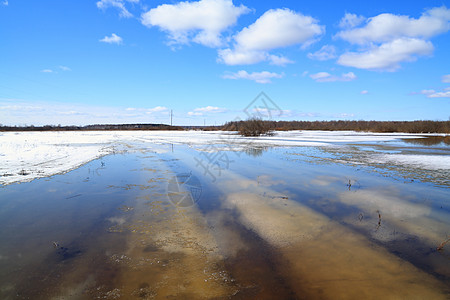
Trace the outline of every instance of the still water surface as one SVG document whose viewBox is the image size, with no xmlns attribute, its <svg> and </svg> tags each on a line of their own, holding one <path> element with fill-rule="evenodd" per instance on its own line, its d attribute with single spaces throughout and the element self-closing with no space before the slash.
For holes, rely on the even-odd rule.
<svg viewBox="0 0 450 300">
<path fill-rule="evenodd" d="M 195 150 L 186 146 L 161 145 L 165 153 L 143 152 L 111 155 L 91 162 L 66 174 L 0 188 L 0 299 L 221 299 L 225 298 L 250 299 L 448 299 L 450 295 L 450 241 L 440 252 L 435 249 L 450 235 L 450 190 L 445 180 L 429 181 L 421 180 L 420 174 L 407 174 L 379 166 L 338 163 L 325 153 L 309 147 L 287 148 L 250 148 L 245 152 L 220 152 L 221 166 L 208 163 L 214 153 Z M 388 145 L 355 145 L 355 156 L 361 151 L 391 151 Z M 430 151 L 426 144 L 413 144 L 414 151 Z"/>
</svg>

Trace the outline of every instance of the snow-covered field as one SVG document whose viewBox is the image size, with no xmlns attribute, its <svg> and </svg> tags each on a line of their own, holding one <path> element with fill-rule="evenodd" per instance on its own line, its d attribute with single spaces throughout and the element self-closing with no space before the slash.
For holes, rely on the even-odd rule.
<svg viewBox="0 0 450 300">
<path fill-rule="evenodd" d="M 29 181 L 35 179 L 69 171 L 99 157 L 117 152 L 146 150 L 161 151 L 161 144 L 184 144 L 197 149 L 205 151 L 205 145 L 216 145 L 206 151 L 231 150 L 239 151 L 249 147 L 259 146 L 282 147 L 299 147 L 303 146 L 324 147 L 343 147 L 349 143 L 382 142 L 408 138 L 420 138 L 424 135 L 367 133 L 344 131 L 337 132 L 317 131 L 299 131 L 277 132 L 274 136 L 250 138 L 241 137 L 231 132 L 216 131 L 212 132 L 192 131 L 84 131 L 68 132 L 0 132 L 0 184 L 6 184 Z M 429 169 L 450 169 L 450 155 L 428 155 L 424 159 L 423 155 L 384 154 L 380 156 L 387 162 L 395 161 L 407 165 Z"/>
</svg>

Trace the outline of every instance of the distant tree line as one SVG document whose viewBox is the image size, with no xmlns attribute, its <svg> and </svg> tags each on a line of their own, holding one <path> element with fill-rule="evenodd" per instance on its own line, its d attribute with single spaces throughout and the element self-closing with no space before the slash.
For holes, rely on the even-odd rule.
<svg viewBox="0 0 450 300">
<path fill-rule="evenodd" d="M 346 121 L 342 120 L 336 121 L 259 121 L 263 123 L 263 125 L 258 125 L 264 127 L 266 131 L 270 131 L 277 130 L 281 131 L 294 130 L 313 130 L 336 131 L 355 131 L 388 133 L 389 132 L 420 133 L 450 133 L 450 121 L 366 121 Z M 236 131 L 240 132 L 244 128 L 252 127 L 255 120 L 248 120 L 244 121 L 235 121 L 229 122 L 217 129 L 222 130 Z"/>
<path fill-rule="evenodd" d="M 184 130 L 184 128 L 177 126 L 173 126 L 162 124 L 94 124 L 96 125 L 76 126 L 63 126 L 59 125 L 57 126 L 53 125 L 37 126 L 0 126 L 0 131 L 78 131 L 113 130 Z"/>
<path fill-rule="evenodd" d="M 83 126 L 63 126 L 59 125 L 31 126 L 0 126 L 0 131 L 72 131 L 107 130 L 207 130 L 218 130 L 237 131 L 246 136 L 257 136 L 261 134 L 270 134 L 270 132 L 277 130 L 281 131 L 294 130 L 313 130 L 336 131 L 390 132 L 419 133 L 450 133 L 450 121 L 346 121 L 342 120 L 336 121 L 267 121 L 251 119 L 244 121 L 235 121 L 229 122 L 221 126 L 172 126 L 164 124 L 99 124 Z"/>
</svg>

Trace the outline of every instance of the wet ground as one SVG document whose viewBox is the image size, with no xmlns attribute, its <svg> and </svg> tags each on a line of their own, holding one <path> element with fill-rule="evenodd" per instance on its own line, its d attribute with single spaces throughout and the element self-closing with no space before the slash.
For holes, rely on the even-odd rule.
<svg viewBox="0 0 450 300">
<path fill-rule="evenodd" d="M 450 299 L 450 243 L 444 244 L 450 236 L 450 195 L 448 170 L 425 170 L 413 167 L 403 168 L 401 161 L 377 161 L 376 156 L 391 153 L 433 156 L 450 154 L 447 141 L 425 139 L 414 143 L 408 140 L 385 143 L 352 144 L 345 148 L 295 147 L 275 148 L 247 146 L 245 151 L 215 151 L 209 146 L 193 148 L 185 145 L 161 145 L 159 149 L 110 155 L 94 161 L 68 173 L 0 188 L 0 299 L 11 299 L 324 299 Z"/>
</svg>

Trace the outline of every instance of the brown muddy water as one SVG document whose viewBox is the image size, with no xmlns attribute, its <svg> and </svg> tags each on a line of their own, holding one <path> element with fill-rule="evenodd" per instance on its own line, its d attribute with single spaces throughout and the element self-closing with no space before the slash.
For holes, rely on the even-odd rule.
<svg viewBox="0 0 450 300">
<path fill-rule="evenodd" d="M 0 188 L 0 299 L 327 299 L 450 299 L 450 242 L 437 251 L 437 247 L 450 237 L 450 191 L 446 181 L 423 180 L 414 170 L 398 171 L 371 165 L 356 165 L 337 162 L 325 153 L 309 147 L 287 148 L 251 148 L 244 152 L 212 152 L 198 151 L 186 146 L 167 145 L 163 154 L 145 152 L 111 155 L 92 162 L 66 174 Z"/>
</svg>

